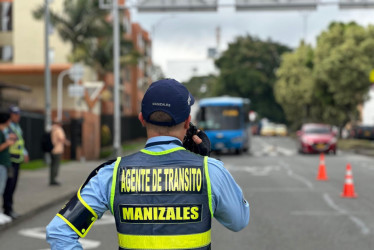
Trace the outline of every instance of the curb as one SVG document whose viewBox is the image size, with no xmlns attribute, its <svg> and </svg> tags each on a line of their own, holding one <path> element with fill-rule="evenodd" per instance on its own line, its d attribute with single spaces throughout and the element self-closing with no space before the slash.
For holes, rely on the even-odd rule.
<svg viewBox="0 0 374 250">
<path fill-rule="evenodd" d="M 36 208 L 33 209 L 21 215 L 20 217 L 13 221 L 4 225 L 0 226 L 0 233 L 17 225 L 30 218 L 31 217 L 43 212 L 50 208 L 50 207 L 58 204 L 64 201 L 67 201 L 77 192 L 75 191 L 68 194 L 59 197 L 47 203 L 45 203 Z"/>
<path fill-rule="evenodd" d="M 18 218 L 9 223 L 0 226 L 0 233 L 18 225 L 29 218 L 41 213 L 45 211 L 52 206 L 56 205 L 65 201 L 66 202 L 76 194 L 77 190 L 76 190 L 69 193 L 56 198 L 51 200 L 50 201 L 43 204 L 23 214 Z M 139 150 L 135 149 L 125 153 L 123 156 L 126 156 L 136 152 L 140 150 L 142 148 L 141 146 Z M 104 159 L 101 160 L 105 161 Z M 113 158 L 108 158 L 111 159 Z"/>
</svg>

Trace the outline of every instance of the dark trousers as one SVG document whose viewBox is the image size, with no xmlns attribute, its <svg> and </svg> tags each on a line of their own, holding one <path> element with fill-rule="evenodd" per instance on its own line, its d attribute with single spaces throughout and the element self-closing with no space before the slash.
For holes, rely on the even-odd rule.
<svg viewBox="0 0 374 250">
<path fill-rule="evenodd" d="M 56 182 L 56 179 L 58 174 L 61 157 L 61 154 L 51 154 L 51 158 L 50 173 L 50 183 L 52 183 Z"/>
<path fill-rule="evenodd" d="M 3 208 L 5 213 L 7 213 L 13 210 L 13 200 L 14 192 L 15 192 L 18 180 L 19 171 L 20 163 L 12 163 L 11 169 L 10 169 L 6 185 L 3 196 Z"/>
</svg>

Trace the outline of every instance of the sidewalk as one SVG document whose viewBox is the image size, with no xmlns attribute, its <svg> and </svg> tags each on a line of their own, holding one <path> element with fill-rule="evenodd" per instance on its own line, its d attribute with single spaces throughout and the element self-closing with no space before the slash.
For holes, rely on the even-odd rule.
<svg viewBox="0 0 374 250">
<path fill-rule="evenodd" d="M 14 210 L 22 216 L 12 222 L 0 227 L 0 232 L 5 229 L 10 227 L 39 212 L 55 204 L 65 202 L 63 201 L 68 201 L 84 182 L 92 170 L 93 170 L 107 160 L 102 160 L 100 161 L 77 162 L 75 161 L 60 165 L 58 180 L 61 184 L 61 186 L 49 186 L 49 169 L 48 167 L 32 171 L 21 171 L 19 178 L 15 195 L 14 206 Z M 0 203 L 2 207 L 2 200 Z"/>
</svg>

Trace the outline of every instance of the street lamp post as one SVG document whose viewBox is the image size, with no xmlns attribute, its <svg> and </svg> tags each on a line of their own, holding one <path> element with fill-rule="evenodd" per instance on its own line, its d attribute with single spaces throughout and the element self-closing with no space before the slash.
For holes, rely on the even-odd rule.
<svg viewBox="0 0 374 250">
<path fill-rule="evenodd" d="M 63 90 L 62 86 L 63 84 L 63 80 L 64 76 L 68 75 L 70 70 L 70 69 L 66 70 L 65 70 L 58 75 L 58 79 L 57 94 L 57 120 L 61 122 L 62 120 L 62 108 Z"/>
<path fill-rule="evenodd" d="M 113 39 L 114 43 L 113 54 L 114 66 L 113 64 L 114 74 L 114 104 L 115 102 L 114 109 L 114 132 L 115 136 L 113 140 L 114 153 L 116 157 L 120 156 L 121 150 L 120 151 L 121 137 L 121 119 L 119 95 L 120 94 L 119 81 L 119 66 L 120 68 L 119 59 L 119 21 L 118 8 L 118 4 L 117 0 L 113 0 L 112 3 L 113 27 Z"/>
<path fill-rule="evenodd" d="M 114 154 L 117 158 L 121 153 L 121 146 L 120 148 L 121 140 L 121 122 L 120 103 L 119 70 L 120 72 L 119 57 L 120 52 L 119 47 L 120 47 L 119 32 L 119 17 L 118 12 L 120 8 L 122 9 L 127 7 L 118 4 L 118 0 L 100 0 L 99 3 L 101 9 L 112 9 L 113 25 L 113 63 L 114 85 L 114 120 L 114 133 L 113 144 Z"/>
<path fill-rule="evenodd" d="M 52 122 L 51 117 L 51 78 L 50 63 L 49 42 L 50 23 L 49 12 L 49 4 L 52 0 L 45 0 L 45 9 L 44 7 L 45 22 L 45 70 L 44 74 L 45 78 L 44 77 L 45 93 L 45 131 L 49 131 L 51 127 Z"/>
</svg>

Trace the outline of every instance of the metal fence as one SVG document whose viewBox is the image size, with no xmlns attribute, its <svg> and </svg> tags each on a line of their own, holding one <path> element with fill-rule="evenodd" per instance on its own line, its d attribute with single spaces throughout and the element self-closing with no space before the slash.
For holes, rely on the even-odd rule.
<svg viewBox="0 0 374 250">
<path fill-rule="evenodd" d="M 42 138 L 44 134 L 44 116 L 43 114 L 27 112 L 22 112 L 21 115 L 20 125 L 22 129 L 25 142 L 25 146 L 29 153 L 30 159 L 40 159 L 44 158 L 44 153 L 41 146 L 42 142 Z M 64 152 L 64 157 L 71 159 L 76 159 L 76 151 L 77 147 L 82 145 L 82 119 L 72 119 L 69 123 L 63 124 L 63 128 L 66 135 L 66 138 L 70 140 L 71 144 L 68 151 Z"/>
<path fill-rule="evenodd" d="M 141 125 L 139 121 L 137 116 L 121 116 L 121 142 L 123 142 L 139 138 L 146 138 L 146 130 Z M 108 146 L 113 144 L 113 115 L 101 115 L 101 147 Z"/>
<path fill-rule="evenodd" d="M 44 115 L 42 114 L 26 112 L 22 112 L 21 116 L 20 125 L 23 131 L 23 135 L 25 142 L 25 146 L 29 153 L 30 159 L 41 159 L 44 157 L 44 153 L 41 148 L 41 142 L 44 132 Z"/>
</svg>

